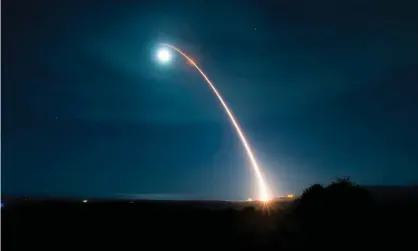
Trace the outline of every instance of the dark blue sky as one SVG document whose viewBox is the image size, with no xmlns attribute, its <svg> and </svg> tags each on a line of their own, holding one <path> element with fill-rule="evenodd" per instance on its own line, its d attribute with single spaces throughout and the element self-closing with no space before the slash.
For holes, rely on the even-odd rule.
<svg viewBox="0 0 418 251">
<path fill-rule="evenodd" d="M 173 43 L 194 57 L 221 91 L 241 123 L 271 184 L 277 193 L 298 192 L 312 183 L 326 183 L 338 176 L 349 176 L 356 182 L 363 184 L 418 184 L 418 18 L 414 1 L 363 0 L 337 1 L 326 0 L 228 1 L 187 1 L 39 1 L 9 0 L 2 3 L 2 193 L 92 196 L 114 196 L 118 194 L 137 194 L 170 198 L 238 199 L 253 196 L 255 192 L 253 173 L 238 139 L 216 99 L 197 73 L 178 57 L 169 65 L 161 66 L 153 60 L 157 42 Z"/>
</svg>

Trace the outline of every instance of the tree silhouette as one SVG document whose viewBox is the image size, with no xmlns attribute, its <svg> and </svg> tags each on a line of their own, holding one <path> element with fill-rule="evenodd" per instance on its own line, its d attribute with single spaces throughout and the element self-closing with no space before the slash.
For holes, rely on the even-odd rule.
<svg viewBox="0 0 418 251">
<path fill-rule="evenodd" d="M 355 184 L 348 178 L 338 178 L 325 187 L 318 184 L 313 185 L 305 190 L 297 201 L 294 209 L 294 213 L 299 222 L 301 230 L 301 239 L 312 246 L 318 245 L 323 247 L 324 238 L 327 238 L 326 242 L 330 244 L 334 242 L 345 242 L 354 236 L 359 240 L 363 240 L 364 232 L 367 227 L 366 221 L 368 220 L 371 210 L 372 201 L 370 196 L 366 190 Z M 360 224 L 364 229 L 357 229 Z"/>
</svg>

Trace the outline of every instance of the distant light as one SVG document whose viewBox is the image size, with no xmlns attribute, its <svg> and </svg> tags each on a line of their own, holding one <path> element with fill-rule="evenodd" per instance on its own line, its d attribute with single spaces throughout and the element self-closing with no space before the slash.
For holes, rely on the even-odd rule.
<svg viewBox="0 0 418 251">
<path fill-rule="evenodd" d="M 171 60 L 172 56 L 171 51 L 170 53 L 169 49 L 165 48 L 162 48 L 157 51 L 157 57 L 159 61 L 165 63 Z"/>
<path fill-rule="evenodd" d="M 293 198 L 295 196 L 292 194 L 288 194 L 287 197 L 289 198 Z"/>
<path fill-rule="evenodd" d="M 87 203 L 89 201 L 87 200 L 82 200 L 83 203 Z"/>
<path fill-rule="evenodd" d="M 247 202 L 248 201 L 253 201 L 252 198 L 248 198 Z"/>
</svg>

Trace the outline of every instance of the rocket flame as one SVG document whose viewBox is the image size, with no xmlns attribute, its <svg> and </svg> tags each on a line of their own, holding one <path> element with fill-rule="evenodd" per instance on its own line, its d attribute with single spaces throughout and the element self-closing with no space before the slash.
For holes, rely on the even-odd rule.
<svg viewBox="0 0 418 251">
<path fill-rule="evenodd" d="M 250 160 L 255 173 L 258 180 L 259 186 L 259 196 L 261 201 L 270 201 L 270 195 L 265 181 L 259 166 L 249 144 L 246 139 L 246 138 L 239 125 L 233 114 L 214 85 L 200 68 L 189 56 L 184 53 L 179 49 L 172 45 L 163 43 L 161 45 L 169 47 L 173 49 L 182 55 L 191 65 L 195 67 L 204 79 L 208 84 L 217 97 L 224 108 L 240 139 L 243 145 Z"/>
</svg>

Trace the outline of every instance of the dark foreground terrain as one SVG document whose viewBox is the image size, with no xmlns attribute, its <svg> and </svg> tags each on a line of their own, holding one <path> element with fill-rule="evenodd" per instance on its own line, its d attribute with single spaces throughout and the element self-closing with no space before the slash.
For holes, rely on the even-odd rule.
<svg viewBox="0 0 418 251">
<path fill-rule="evenodd" d="M 333 183 L 326 187 L 315 185 L 307 189 L 300 197 L 293 201 L 273 202 L 267 204 L 238 202 L 206 202 L 200 201 L 178 202 L 168 201 L 90 201 L 84 204 L 81 200 L 73 201 L 54 201 L 22 199 L 15 200 L 3 198 L 2 217 L 2 250 L 158 250 L 162 248 L 173 250 L 280 250 L 303 249 L 384 249 L 417 249 L 418 200 L 410 198 L 383 200 L 379 196 L 379 202 L 366 190 L 343 180 Z"/>
</svg>

